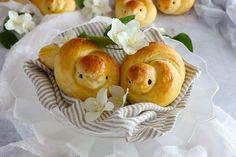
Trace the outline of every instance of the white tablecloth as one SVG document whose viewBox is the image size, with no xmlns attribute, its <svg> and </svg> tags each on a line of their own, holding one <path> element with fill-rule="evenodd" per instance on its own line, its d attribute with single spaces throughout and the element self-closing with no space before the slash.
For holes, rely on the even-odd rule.
<svg viewBox="0 0 236 157">
<path fill-rule="evenodd" d="M 209 71 L 220 85 L 220 89 L 214 98 L 214 103 L 235 118 L 236 118 L 236 106 L 236 89 L 235 91 L 236 83 L 236 52 L 222 37 L 219 33 L 218 28 L 214 26 L 210 27 L 203 23 L 200 18 L 195 15 L 195 11 L 182 16 L 167 16 L 159 15 L 155 23 L 156 26 L 160 27 L 164 27 L 173 34 L 176 34 L 180 32 L 185 32 L 189 34 L 193 41 L 194 48 L 194 52 L 206 60 L 209 66 Z M 209 137 L 208 145 L 205 146 L 210 157 L 215 157 L 216 155 L 227 156 L 233 156 L 235 148 L 235 145 L 229 145 L 228 143 L 224 143 L 226 138 L 231 137 L 229 141 L 234 144 L 236 143 L 236 139 L 232 131 L 236 129 L 232 126 L 236 126 L 235 121 L 225 113 L 218 108 L 215 108 L 216 114 L 218 118 L 207 124 L 199 125 L 189 145 L 192 146 L 202 145 L 205 137 Z M 23 150 L 18 148 L 10 149 L 13 147 L 3 146 L 15 142 L 20 141 L 21 137 L 17 133 L 12 124 L 6 120 L 2 120 L 0 115 L 0 146 L 0 156 L 14 156 L 16 153 L 19 156 L 35 156 L 27 151 L 27 153 Z M 0 59 L 0 65 L 3 64 L 4 57 L 7 53 L 7 51 L 1 48 L 0 51 L 1 58 Z M 168 146 L 168 152 L 165 152 L 171 157 L 171 152 L 177 148 Z M 231 132 L 222 129 L 227 125 Z M 220 135 L 220 132 L 231 134 L 229 135 Z M 157 154 L 164 150 L 161 149 L 157 149 Z M 221 136 L 211 137 L 211 132 L 214 135 L 219 135 Z M 230 148 L 233 152 L 228 152 Z M 212 130 L 215 126 L 216 130 Z M 217 144 L 214 142 L 220 142 Z M 183 147 L 183 151 L 185 151 Z"/>
</svg>

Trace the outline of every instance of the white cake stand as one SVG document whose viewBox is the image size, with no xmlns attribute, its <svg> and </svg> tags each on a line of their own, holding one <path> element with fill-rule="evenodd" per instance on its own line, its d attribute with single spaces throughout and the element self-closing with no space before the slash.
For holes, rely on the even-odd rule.
<svg viewBox="0 0 236 157">
<path fill-rule="evenodd" d="M 213 103 L 212 99 L 218 89 L 217 83 L 207 71 L 207 64 L 203 59 L 187 50 L 182 43 L 176 41 L 165 37 L 166 42 L 178 51 L 186 61 L 200 68 L 201 70 L 201 75 L 195 82 L 193 88 L 187 107 L 179 115 L 173 129 L 167 134 L 161 137 L 148 141 L 140 143 L 126 143 L 123 139 L 105 138 L 94 137 L 82 134 L 78 129 L 69 124 L 59 112 L 55 110 L 51 112 L 58 113 L 58 115 L 52 114 L 41 106 L 36 95 L 35 88 L 23 71 L 20 71 L 10 88 L 15 98 L 14 117 L 21 122 L 26 123 L 30 128 L 40 143 L 44 145 L 50 145 L 61 149 L 61 151 L 73 152 L 81 157 L 101 157 L 114 154 L 119 157 L 126 156 L 138 157 L 139 156 L 147 156 L 152 157 L 152 153 L 158 146 L 167 144 L 172 145 L 183 145 L 188 143 L 194 131 L 196 125 L 214 118 L 213 113 Z"/>
</svg>

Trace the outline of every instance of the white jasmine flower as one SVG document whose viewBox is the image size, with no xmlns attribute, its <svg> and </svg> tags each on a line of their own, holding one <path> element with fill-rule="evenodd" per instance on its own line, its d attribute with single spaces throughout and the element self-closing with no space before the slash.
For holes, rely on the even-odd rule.
<svg viewBox="0 0 236 157">
<path fill-rule="evenodd" d="M 111 97 L 109 99 L 110 103 L 111 102 L 115 105 L 115 109 L 117 109 L 124 106 L 126 102 L 128 94 L 128 91 L 129 93 L 128 88 L 125 93 L 125 91 L 122 87 L 114 85 L 113 85 L 109 87 L 109 91 L 111 95 Z"/>
<path fill-rule="evenodd" d="M 119 43 L 118 35 L 121 33 L 127 33 L 125 32 L 126 30 L 126 25 L 122 23 L 119 19 L 115 18 L 113 18 L 112 21 L 112 25 L 111 29 L 107 34 L 110 39 L 114 41 L 112 42 L 114 42 L 119 45 L 121 45 L 120 41 Z"/>
<path fill-rule="evenodd" d="M 58 45 L 58 46 L 62 46 L 63 45 L 68 41 L 72 39 L 77 38 L 77 35 L 75 31 L 67 31 L 69 32 L 65 32 L 64 35 L 65 36 L 60 36 L 54 40 L 54 43 Z"/>
<path fill-rule="evenodd" d="M 85 120 L 88 122 L 93 121 L 99 118 L 104 111 L 112 111 L 114 107 L 113 103 L 112 102 L 108 102 L 107 91 L 108 90 L 103 88 L 99 90 L 97 95 L 96 98 L 92 98 L 92 97 L 85 100 L 85 102 L 83 104 L 84 107 L 86 112 L 85 115 Z"/>
<path fill-rule="evenodd" d="M 110 12 L 111 12 L 111 9 L 109 5 L 109 0 L 85 0 L 84 3 L 84 8 L 81 9 L 82 13 L 84 13 L 88 18 L 92 18 L 94 14 L 95 15 L 105 15 Z"/>
<path fill-rule="evenodd" d="M 81 11 L 85 16 L 86 14 L 87 18 L 89 18 L 89 19 L 93 17 L 93 0 L 85 0 L 83 4 L 84 4 L 84 9 L 83 7 Z"/>
<path fill-rule="evenodd" d="M 112 11 L 109 5 L 109 0 L 93 0 L 93 5 L 94 3 L 93 8 L 93 10 L 95 15 L 105 15 L 110 12 Z"/>
<path fill-rule="evenodd" d="M 26 33 L 31 31 L 35 26 L 35 22 L 34 22 L 32 17 L 31 14 L 27 13 L 21 14 L 23 15 L 18 15 L 18 13 L 14 11 L 10 11 L 8 12 L 9 20 L 6 22 L 5 27 L 8 30 L 13 30 L 20 34 Z"/>
<path fill-rule="evenodd" d="M 141 49 L 143 47 L 148 46 L 148 42 L 145 39 L 145 35 L 140 29 L 140 25 L 138 21 L 137 20 L 133 20 L 127 23 L 126 25 L 122 23 L 119 19 L 113 19 L 112 22 L 112 27 L 110 31 L 107 34 L 111 40 L 117 44 L 122 47 L 127 54 L 131 55 L 137 52 L 137 50 Z"/>
</svg>

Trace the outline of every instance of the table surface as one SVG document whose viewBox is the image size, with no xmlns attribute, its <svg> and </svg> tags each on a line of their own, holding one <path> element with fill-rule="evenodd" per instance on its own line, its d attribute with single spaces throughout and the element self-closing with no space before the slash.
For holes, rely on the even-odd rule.
<svg viewBox="0 0 236 157">
<path fill-rule="evenodd" d="M 215 26 L 210 27 L 204 24 L 199 17 L 196 16 L 194 12 L 181 16 L 167 16 L 159 15 L 155 23 L 156 26 L 161 27 L 167 28 L 171 33 L 176 34 L 180 32 L 186 32 L 192 39 L 194 47 L 194 53 L 195 53 L 205 59 L 208 64 L 208 69 L 218 83 L 220 87 L 220 89 L 217 93 L 214 98 L 214 103 L 222 108 L 233 117 L 236 118 L 236 114 L 234 114 L 236 110 L 236 89 L 236 55 L 235 48 L 233 48 L 223 39 L 218 30 Z M 12 142 L 14 142 L 21 139 L 14 128 L 12 124 L 8 121 L 4 120 L 0 120 L 0 147 Z M 4 59 L 8 51 L 0 48 L 0 67 L 4 63 Z"/>
</svg>

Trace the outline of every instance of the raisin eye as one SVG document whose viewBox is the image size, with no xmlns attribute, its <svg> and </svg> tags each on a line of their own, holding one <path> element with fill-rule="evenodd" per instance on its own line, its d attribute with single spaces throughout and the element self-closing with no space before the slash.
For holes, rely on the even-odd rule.
<svg viewBox="0 0 236 157">
<path fill-rule="evenodd" d="M 124 13 L 126 13 L 126 10 L 124 10 Z"/>
<path fill-rule="evenodd" d="M 175 1 L 172 2 L 174 6 L 175 2 Z"/>
<path fill-rule="evenodd" d="M 131 81 L 129 79 L 128 83 L 131 84 Z"/>
<path fill-rule="evenodd" d="M 83 79 L 83 75 L 81 74 L 79 74 L 79 76 L 82 80 Z"/>
<path fill-rule="evenodd" d="M 151 85 L 152 84 L 152 80 L 149 79 L 148 81 L 148 85 Z"/>
<path fill-rule="evenodd" d="M 106 76 L 106 80 L 108 80 L 108 76 Z"/>
<path fill-rule="evenodd" d="M 140 12 L 142 12 L 142 9 L 140 9 Z"/>
</svg>

